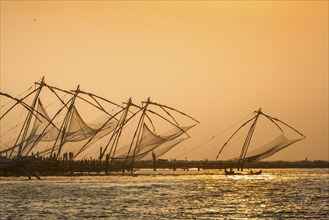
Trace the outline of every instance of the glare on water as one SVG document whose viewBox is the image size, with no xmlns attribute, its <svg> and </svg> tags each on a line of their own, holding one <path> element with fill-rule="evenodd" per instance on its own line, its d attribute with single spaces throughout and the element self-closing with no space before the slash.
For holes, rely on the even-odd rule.
<svg viewBox="0 0 329 220">
<path fill-rule="evenodd" d="M 300 219 L 307 218 L 325 219 L 329 218 L 329 185 L 328 181 L 329 176 L 328 169 L 278 169 L 276 170 L 265 170 L 263 175 L 245 176 L 225 176 L 222 171 L 172 171 L 166 170 L 154 171 L 137 171 L 134 176 L 130 175 L 89 176 L 55 177 L 42 177 L 42 180 L 32 180 L 28 181 L 26 177 L 17 178 L 13 177 L 2 178 L 0 183 L 1 187 L 1 198 L 0 213 L 1 219 L 15 219 L 26 218 L 30 219 L 59 218 L 81 219 L 85 218 L 126 219 L 229 219 L 288 218 L 296 218 Z"/>
</svg>

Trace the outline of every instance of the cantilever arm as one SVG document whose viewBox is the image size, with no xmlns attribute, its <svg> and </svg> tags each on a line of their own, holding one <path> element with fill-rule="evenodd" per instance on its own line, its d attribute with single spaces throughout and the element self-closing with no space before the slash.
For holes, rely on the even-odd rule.
<svg viewBox="0 0 329 220">
<path fill-rule="evenodd" d="M 280 131 L 281 129 L 282 133 L 284 133 L 283 129 L 273 120 L 274 119 L 269 116 L 263 113 L 260 113 L 263 115 L 276 125 L 279 129 Z"/>
<path fill-rule="evenodd" d="M 52 92 L 53 92 L 63 105 L 67 108 L 68 108 L 66 105 L 66 104 L 59 96 L 54 90 L 50 85 L 49 87 L 46 83 L 45 86 Z"/>
<path fill-rule="evenodd" d="M 307 137 L 300 132 L 298 131 L 297 130 L 286 123 L 276 118 L 266 115 L 263 113 L 262 114 L 271 119 L 279 122 L 285 125 L 293 130 L 305 138 Z"/>
<path fill-rule="evenodd" d="M 175 119 L 164 107 L 160 106 L 159 106 L 162 110 L 166 112 L 173 120 L 173 122 L 174 120 L 177 125 L 178 125 L 178 123 Z"/>
<path fill-rule="evenodd" d="M 22 100 L 24 99 L 18 99 L 13 97 L 8 94 L 0 92 L 0 95 L 2 95 L 12 99 L 16 101 L 15 105 L 14 105 L 8 110 L 0 117 L 0 120 L 15 106 L 18 104 L 20 104 L 29 111 L 40 121 L 41 121 L 38 116 L 39 115 L 51 123 L 52 123 L 49 119 L 42 114 L 38 112 L 39 111 L 33 109 L 28 105 L 24 102 Z"/>
<path fill-rule="evenodd" d="M 1 119 L 11 110 L 18 104 L 24 105 L 22 106 L 24 107 L 29 111 L 31 111 L 31 108 L 24 102 L 22 101 L 26 98 L 32 94 L 39 89 L 36 89 L 34 90 L 24 97 L 20 99 L 15 98 L 10 95 L 9 94 L 0 92 L 0 95 L 2 95 L 12 99 L 16 101 L 16 103 L 7 110 L 0 118 Z"/>
<path fill-rule="evenodd" d="M 179 129 L 189 137 L 190 137 L 186 131 L 185 131 L 177 125 L 172 122 L 166 118 L 159 114 L 151 110 L 147 109 L 147 111 L 158 116 L 171 124 Z"/>
<path fill-rule="evenodd" d="M 88 95 L 91 97 L 95 97 L 107 102 L 121 108 L 124 108 L 118 104 L 115 103 L 109 100 L 104 98 L 91 93 L 85 92 L 81 90 L 80 90 L 77 92 Z M 82 99 L 85 101 L 87 100 Z M 80 96 L 79 98 L 81 98 Z"/>
<path fill-rule="evenodd" d="M 163 108 L 167 108 L 171 110 L 175 111 L 183 115 L 188 117 L 198 123 L 200 123 L 199 121 L 188 115 L 183 112 L 180 111 L 171 107 L 157 103 L 153 102 L 148 102 L 151 104 L 157 105 L 163 107 Z"/>
</svg>

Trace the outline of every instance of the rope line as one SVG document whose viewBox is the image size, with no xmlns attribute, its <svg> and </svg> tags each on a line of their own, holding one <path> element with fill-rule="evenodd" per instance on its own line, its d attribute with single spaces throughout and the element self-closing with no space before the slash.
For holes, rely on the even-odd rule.
<svg viewBox="0 0 329 220">
<path fill-rule="evenodd" d="M 189 153 L 197 149 L 203 145 L 211 141 L 228 130 L 229 130 L 246 119 L 246 118 L 250 117 L 253 113 L 245 117 L 240 120 L 231 126 L 223 130 L 215 135 L 209 139 L 200 144 L 188 151 L 175 158 L 176 159 L 180 158 L 180 157 L 184 156 Z"/>
</svg>

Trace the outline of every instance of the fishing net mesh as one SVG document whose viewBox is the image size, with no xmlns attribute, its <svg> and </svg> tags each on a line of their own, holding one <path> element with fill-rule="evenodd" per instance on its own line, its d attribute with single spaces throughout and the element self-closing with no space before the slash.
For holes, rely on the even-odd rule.
<svg viewBox="0 0 329 220">
<path fill-rule="evenodd" d="M 255 160 L 259 160 L 267 158 L 280 151 L 292 144 L 297 142 L 298 141 L 302 140 L 302 138 L 298 139 L 290 140 L 282 133 L 281 134 L 269 142 L 262 146 L 254 150 L 247 153 L 245 157 L 245 160 L 250 162 Z"/>
</svg>

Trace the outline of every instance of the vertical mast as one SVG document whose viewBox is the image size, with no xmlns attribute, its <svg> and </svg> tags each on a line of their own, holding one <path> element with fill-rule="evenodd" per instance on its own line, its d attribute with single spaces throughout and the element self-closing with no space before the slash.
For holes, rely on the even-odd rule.
<svg viewBox="0 0 329 220">
<path fill-rule="evenodd" d="M 256 112 L 257 114 L 254 119 L 254 121 L 250 128 L 244 143 L 240 156 L 238 160 L 238 170 L 240 167 L 243 172 L 243 165 L 244 159 L 248 150 L 251 140 L 252 137 L 256 126 L 256 124 L 260 114 L 261 114 L 261 108 Z"/>
<path fill-rule="evenodd" d="M 60 129 L 60 131 L 55 142 L 52 150 L 51 153 L 52 154 L 55 149 L 58 140 L 60 137 L 60 142 L 57 154 L 57 158 L 59 159 L 60 158 L 60 154 L 62 149 L 62 147 L 65 143 L 65 139 L 67 131 L 67 128 L 72 115 L 72 111 L 74 106 L 75 100 L 79 92 L 79 90 L 80 86 L 78 84 L 78 86 L 70 104 L 68 111 L 63 121 L 62 125 Z M 61 134 L 61 138 L 60 136 Z"/>
<path fill-rule="evenodd" d="M 133 154 L 131 161 L 131 172 L 133 172 L 134 159 L 139 142 L 139 139 L 141 131 L 143 127 L 143 123 L 146 111 L 148 106 L 150 102 L 150 98 L 148 98 L 148 99 L 144 107 L 143 106 L 143 111 L 139 121 L 135 132 L 129 149 L 125 160 L 125 163 L 127 163 L 129 156 L 130 153 L 135 140 L 135 146 Z"/>
<path fill-rule="evenodd" d="M 129 109 L 132 103 L 131 98 L 128 101 L 127 105 L 123 114 L 122 117 L 121 117 L 115 132 L 116 132 L 115 135 L 114 141 L 111 147 L 109 155 L 111 156 L 112 153 L 112 158 L 111 163 L 112 165 L 113 161 L 118 144 L 123 128 L 124 124 L 125 126 L 127 116 L 129 111 Z M 105 152 L 106 148 L 104 151 Z M 113 134 L 114 136 L 114 133 Z M 112 140 L 112 137 L 111 138 Z"/>
<path fill-rule="evenodd" d="M 21 156 L 21 153 L 28 131 L 29 128 L 31 123 L 33 112 L 34 114 L 36 104 L 40 94 L 43 86 L 44 86 L 44 77 L 42 77 L 40 85 L 38 89 L 35 97 L 31 106 L 31 110 L 28 114 L 26 119 L 20 132 L 14 146 L 16 146 L 19 141 L 19 140 L 21 136 L 21 140 L 20 142 L 17 156 Z M 14 150 L 14 148 L 11 152 L 9 157 L 11 157 Z"/>
</svg>

